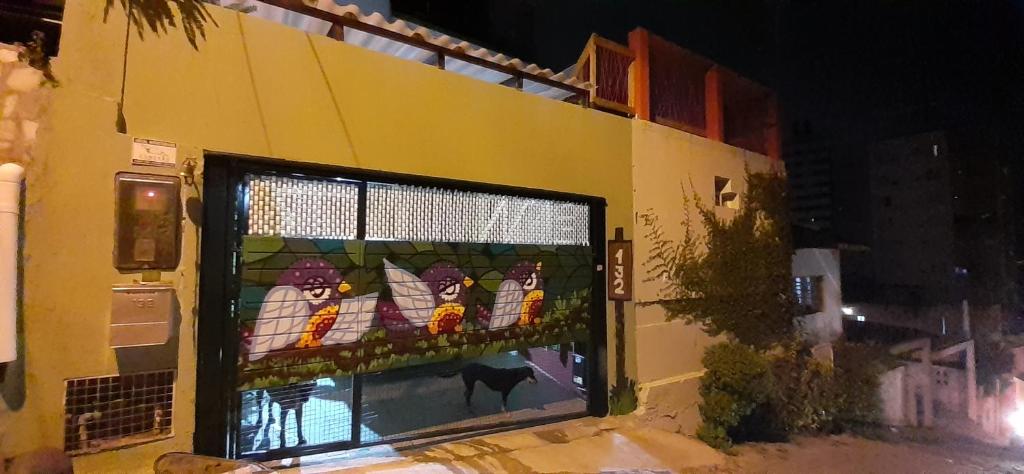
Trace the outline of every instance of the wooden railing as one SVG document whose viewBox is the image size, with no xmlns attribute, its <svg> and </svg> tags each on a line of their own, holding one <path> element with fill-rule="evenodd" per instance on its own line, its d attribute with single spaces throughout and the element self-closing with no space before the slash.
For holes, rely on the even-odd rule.
<svg viewBox="0 0 1024 474">
<path fill-rule="evenodd" d="M 772 91 L 712 61 L 638 27 L 629 34 L 629 48 L 635 57 L 630 84 L 630 103 L 638 119 L 647 120 L 779 159 L 781 154 L 780 147 L 777 105 L 775 95 Z M 601 85 L 601 77 L 591 81 Z"/>
<path fill-rule="evenodd" d="M 576 64 L 574 78 L 591 85 L 587 88 L 561 82 L 530 68 L 526 70 L 470 54 L 459 47 L 436 44 L 415 33 L 407 34 L 362 21 L 354 15 L 343 15 L 317 8 L 301 0 L 260 0 L 264 3 L 324 21 L 332 25 L 326 36 L 344 41 L 344 28 L 350 28 L 434 53 L 428 63 L 443 69 L 448 58 L 486 68 L 510 76 L 500 84 L 523 90 L 525 80 L 563 91 L 568 94 L 566 101 L 640 119 L 653 121 L 694 134 L 778 158 L 780 154 L 777 103 L 773 92 L 681 47 L 639 28 L 629 33 L 629 48 L 596 35 L 591 36 Z M 652 68 L 652 55 L 656 60 Z"/>
<path fill-rule="evenodd" d="M 597 108 L 633 116 L 634 110 L 630 99 L 631 87 L 631 71 L 634 58 L 633 52 L 627 47 L 593 34 L 588 41 L 576 65 L 576 79 L 592 83 L 589 97 L 590 103 Z"/>
<path fill-rule="evenodd" d="M 416 34 L 406 35 L 375 25 L 362 22 L 354 16 L 341 15 L 314 7 L 301 0 L 259 0 L 265 3 L 328 22 L 333 25 L 327 36 L 343 41 L 344 26 L 412 46 L 434 53 L 437 68 L 445 69 L 445 58 L 452 58 L 509 75 L 511 79 L 502 84 L 522 90 L 524 79 L 562 90 L 571 94 L 567 101 L 588 105 L 590 94 L 587 89 L 563 83 L 540 75 L 471 55 L 457 47 L 445 47 L 430 42 Z"/>
</svg>

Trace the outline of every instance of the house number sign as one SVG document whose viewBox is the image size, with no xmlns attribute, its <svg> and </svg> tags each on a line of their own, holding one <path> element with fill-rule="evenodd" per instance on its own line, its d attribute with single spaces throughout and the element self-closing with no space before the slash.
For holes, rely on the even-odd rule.
<svg viewBox="0 0 1024 474">
<path fill-rule="evenodd" d="M 608 286 L 607 295 L 610 300 L 624 301 L 628 301 L 632 300 L 632 289 L 633 285 L 632 276 L 633 264 L 632 245 L 632 241 L 622 240 L 613 240 L 608 242 L 608 260 L 609 264 L 608 279 Z"/>
</svg>

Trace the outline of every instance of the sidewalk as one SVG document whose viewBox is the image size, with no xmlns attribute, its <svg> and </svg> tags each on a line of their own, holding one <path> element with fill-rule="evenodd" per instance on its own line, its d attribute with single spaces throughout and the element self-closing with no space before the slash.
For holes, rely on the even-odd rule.
<svg viewBox="0 0 1024 474">
<path fill-rule="evenodd" d="M 395 451 L 387 447 L 367 448 L 353 452 L 283 461 L 275 465 L 281 473 L 296 474 L 343 472 L 360 473 L 484 473 L 503 472 L 514 473 L 559 472 L 588 473 L 625 471 L 638 472 L 675 472 L 703 467 L 712 469 L 726 460 L 724 455 L 689 437 L 642 426 L 632 417 L 587 418 L 441 444 L 426 448 Z M 300 467 L 286 467 L 300 462 Z"/>
<path fill-rule="evenodd" d="M 947 473 L 1024 472 L 1024 452 L 989 445 L 960 437 L 951 433 L 925 429 L 892 431 L 878 440 L 845 435 L 795 438 L 787 443 L 754 443 L 737 446 L 733 456 L 726 456 L 692 438 L 643 426 L 633 416 L 600 419 L 588 418 L 399 451 L 387 445 L 276 462 L 266 466 L 274 471 L 243 463 L 185 454 L 175 461 L 165 463 L 158 473 L 196 472 L 279 473 L 297 474 L 342 472 L 349 473 L 591 473 L 614 472 L 643 473 L 696 472 L 744 473 L 851 473 L 916 472 Z"/>
</svg>

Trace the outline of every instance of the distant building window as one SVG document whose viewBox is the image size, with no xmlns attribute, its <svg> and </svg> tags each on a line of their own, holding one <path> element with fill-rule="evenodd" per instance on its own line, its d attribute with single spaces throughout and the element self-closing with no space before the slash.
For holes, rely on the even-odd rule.
<svg viewBox="0 0 1024 474">
<path fill-rule="evenodd" d="M 823 306 L 821 289 L 823 278 L 820 276 L 802 276 L 800 277 L 794 277 L 794 297 L 798 306 L 803 314 L 810 314 L 820 312 Z"/>
<path fill-rule="evenodd" d="M 731 179 L 715 176 L 715 205 L 732 209 L 738 209 L 739 205 L 738 195 L 733 189 Z"/>
</svg>

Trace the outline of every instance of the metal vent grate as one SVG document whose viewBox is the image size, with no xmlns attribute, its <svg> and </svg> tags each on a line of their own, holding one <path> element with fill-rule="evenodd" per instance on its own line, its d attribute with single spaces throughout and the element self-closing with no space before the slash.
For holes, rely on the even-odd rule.
<svg viewBox="0 0 1024 474">
<path fill-rule="evenodd" d="M 568 202 L 403 185 L 369 183 L 367 193 L 367 238 L 375 240 L 411 240 L 416 241 L 559 245 L 589 245 L 589 209 L 587 205 Z"/>
<path fill-rule="evenodd" d="M 317 238 L 351 239 L 356 237 L 359 186 L 349 181 L 300 179 L 276 176 L 249 175 L 246 180 L 248 185 L 246 197 L 248 205 L 248 234 L 253 235 Z"/>
<path fill-rule="evenodd" d="M 65 452 L 77 454 L 107 450 L 168 437 L 172 435 L 172 412 L 175 374 L 175 370 L 161 371 L 66 380 L 65 415 Z"/>
</svg>

